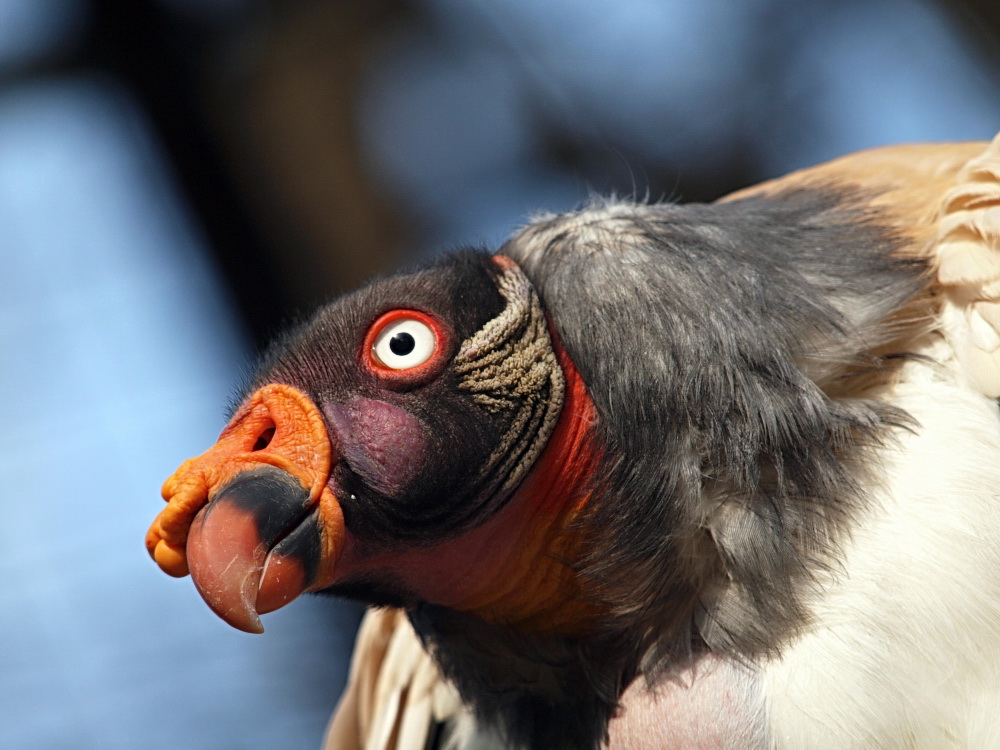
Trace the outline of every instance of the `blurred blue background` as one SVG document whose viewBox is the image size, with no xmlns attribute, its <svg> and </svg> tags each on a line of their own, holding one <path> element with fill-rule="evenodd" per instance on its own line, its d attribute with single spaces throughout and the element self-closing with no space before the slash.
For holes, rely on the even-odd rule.
<svg viewBox="0 0 1000 750">
<path fill-rule="evenodd" d="M 593 191 L 697 201 L 853 150 L 900 141 L 986 139 L 1000 129 L 1000 7 L 992 0 L 797 0 L 630 0 L 626 3 L 584 0 L 0 0 L 0 386 L 6 415 L 0 435 L 0 567 L 6 581 L 0 640 L 0 748 L 107 750 L 142 748 L 239 749 L 316 748 L 344 680 L 357 609 L 311 598 L 265 618 L 266 635 L 251 637 L 226 627 L 202 604 L 189 581 L 169 580 L 146 558 L 142 536 L 160 506 L 158 486 L 182 459 L 206 449 L 221 428 L 230 391 L 261 344 L 295 313 L 404 260 L 469 243 L 494 245 L 534 211 L 572 208 Z"/>
</svg>

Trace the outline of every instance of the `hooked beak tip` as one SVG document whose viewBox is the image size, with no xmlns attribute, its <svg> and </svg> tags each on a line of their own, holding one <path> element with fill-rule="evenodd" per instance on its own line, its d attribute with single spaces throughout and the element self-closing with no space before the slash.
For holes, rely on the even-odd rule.
<svg viewBox="0 0 1000 750">
<path fill-rule="evenodd" d="M 293 477 L 270 467 L 240 474 L 197 514 L 191 525 L 186 552 L 193 580 L 201 596 L 213 611 L 226 622 L 243 631 L 258 633 L 263 631 L 259 615 L 283 607 L 308 589 L 323 558 L 322 537 L 318 507 L 311 502 L 309 493 Z"/>
<path fill-rule="evenodd" d="M 206 603 L 223 620 L 237 629 L 250 633 L 263 633 L 263 627 L 256 608 L 257 593 L 267 549 L 260 540 L 255 524 L 239 508 L 226 504 L 205 507 L 196 517 L 192 525 L 187 547 L 187 551 L 193 582 Z"/>
</svg>

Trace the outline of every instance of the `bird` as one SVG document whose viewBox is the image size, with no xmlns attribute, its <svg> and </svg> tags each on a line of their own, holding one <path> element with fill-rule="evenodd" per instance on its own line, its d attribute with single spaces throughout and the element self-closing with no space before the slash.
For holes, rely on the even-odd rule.
<svg viewBox="0 0 1000 750">
<path fill-rule="evenodd" d="M 595 197 L 572 212 L 538 215 L 495 250 L 461 249 L 336 298 L 273 342 L 243 386 L 222 435 L 205 453 L 182 464 L 163 486 L 164 506 L 147 533 L 146 547 L 165 573 L 190 577 L 210 609 L 238 630 L 262 632 L 261 616 L 309 592 L 358 600 L 371 607 L 360 629 L 347 687 L 329 727 L 325 747 L 340 750 L 484 750 L 639 750 L 665 748 L 930 750 L 1000 746 L 1000 141 L 888 146 L 847 155 L 699 205 Z"/>
</svg>

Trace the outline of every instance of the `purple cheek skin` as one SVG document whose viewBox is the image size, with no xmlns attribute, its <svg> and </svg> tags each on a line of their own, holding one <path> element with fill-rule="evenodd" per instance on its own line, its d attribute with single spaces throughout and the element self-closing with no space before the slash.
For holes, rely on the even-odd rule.
<svg viewBox="0 0 1000 750">
<path fill-rule="evenodd" d="M 376 491 L 391 497 L 401 493 L 411 480 L 421 464 L 429 442 L 427 431 L 421 422 L 404 409 L 385 402 L 356 396 L 344 404 L 329 403 L 322 407 L 342 459 Z"/>
</svg>

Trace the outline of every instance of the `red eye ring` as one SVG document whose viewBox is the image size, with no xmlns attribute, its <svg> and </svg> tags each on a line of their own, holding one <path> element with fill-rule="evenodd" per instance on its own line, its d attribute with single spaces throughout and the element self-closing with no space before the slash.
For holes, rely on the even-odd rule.
<svg viewBox="0 0 1000 750">
<path fill-rule="evenodd" d="M 400 385 L 412 385 L 422 383 L 437 374 L 448 357 L 453 337 L 450 332 L 438 319 L 421 311 L 409 309 L 395 309 L 380 315 L 369 328 L 364 338 L 361 351 L 361 359 L 367 369 L 382 379 Z M 407 321 L 411 321 L 430 330 L 433 337 L 432 350 L 426 360 L 412 367 L 390 367 L 380 360 L 375 350 L 380 335 L 389 327 Z"/>
</svg>

